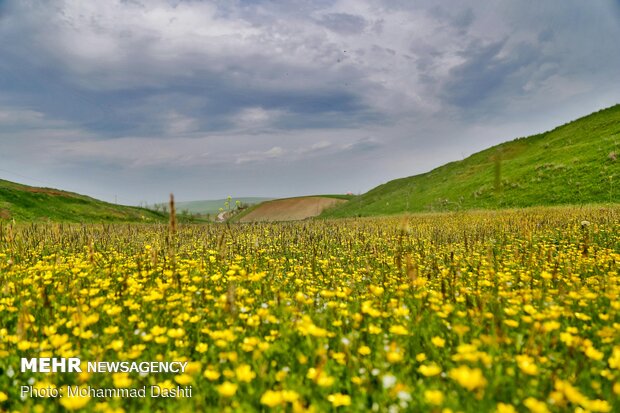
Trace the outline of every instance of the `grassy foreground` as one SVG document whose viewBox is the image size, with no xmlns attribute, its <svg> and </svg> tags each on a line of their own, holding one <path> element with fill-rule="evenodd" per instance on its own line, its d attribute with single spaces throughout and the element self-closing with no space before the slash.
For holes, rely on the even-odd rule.
<svg viewBox="0 0 620 413">
<path fill-rule="evenodd" d="M 451 211 L 469 209 L 488 209 L 566 204 L 616 202 L 620 199 L 620 104 L 563 125 L 545 133 L 504 143 L 477 153 L 461 161 L 449 163 L 424 174 L 394 180 L 379 186 L 345 204 L 324 212 L 324 217 L 344 217 L 385 215 L 409 212 L 432 211 Z"/>
<path fill-rule="evenodd" d="M 548 412 L 579 411 L 602 412 L 620 411 L 620 207 L 591 207 L 417 215 L 410 217 L 274 224 L 181 226 L 178 231 L 162 226 L 119 225 L 61 226 L 48 223 L 0 228 L 0 410 L 41 412 L 60 410 L 107 411 L 313 411 Z M 83 361 L 189 361 L 185 374 L 40 374 L 19 372 L 19 357 L 79 356 Z M 164 387 L 193 386 L 193 397 L 172 399 L 20 398 L 19 386 L 29 383 L 40 389 L 53 386 L 65 390 L 67 385 L 119 388 L 158 384 Z"/>
</svg>

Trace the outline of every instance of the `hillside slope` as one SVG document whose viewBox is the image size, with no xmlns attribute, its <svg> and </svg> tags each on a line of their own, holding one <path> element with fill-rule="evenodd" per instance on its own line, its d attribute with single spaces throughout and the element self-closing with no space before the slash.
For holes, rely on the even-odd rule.
<svg viewBox="0 0 620 413">
<path fill-rule="evenodd" d="M 351 197 L 347 196 L 331 195 L 323 196 L 310 196 L 279 199 L 264 202 L 246 210 L 231 219 L 231 221 L 236 222 L 283 221 L 290 221 L 301 220 L 317 216 L 326 210 L 340 204 L 348 202 Z"/>
<path fill-rule="evenodd" d="M 620 105 L 616 105 L 556 128 L 548 132 L 504 143 L 477 153 L 463 160 L 446 164 L 427 173 L 391 181 L 377 187 L 349 202 L 324 212 L 323 217 L 339 217 L 384 215 L 408 212 L 521 207 L 545 205 L 620 202 Z"/>
<path fill-rule="evenodd" d="M 165 215 L 149 210 L 141 208 L 111 204 L 82 195 L 54 189 L 27 186 L 3 180 L 0 180 L 0 221 L 14 220 L 18 222 L 23 221 L 52 221 L 75 222 L 162 222 L 167 219 Z"/>
</svg>

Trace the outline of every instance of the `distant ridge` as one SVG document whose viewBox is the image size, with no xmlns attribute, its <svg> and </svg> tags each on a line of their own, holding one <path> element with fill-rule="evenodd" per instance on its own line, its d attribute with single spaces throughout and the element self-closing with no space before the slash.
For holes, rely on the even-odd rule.
<svg viewBox="0 0 620 413">
<path fill-rule="evenodd" d="M 325 211 L 322 217 L 344 217 L 386 215 L 410 212 L 433 211 L 449 211 L 471 209 L 486 209 L 548 205 L 620 202 L 620 105 L 615 105 L 556 128 L 548 132 L 507 142 L 476 153 L 461 161 L 451 162 L 426 173 L 387 182 L 348 202 Z"/>
<path fill-rule="evenodd" d="M 193 214 L 217 214 L 221 208 L 225 210 L 228 199 L 216 199 L 214 200 L 182 201 L 176 203 L 177 209 L 180 212 L 186 211 Z M 274 199 L 275 198 L 263 197 L 245 197 L 237 198 L 231 197 L 229 208 L 231 210 L 236 208 L 236 202 L 238 201 L 245 206 L 250 206 Z M 162 206 L 166 204 L 158 204 Z"/>
</svg>

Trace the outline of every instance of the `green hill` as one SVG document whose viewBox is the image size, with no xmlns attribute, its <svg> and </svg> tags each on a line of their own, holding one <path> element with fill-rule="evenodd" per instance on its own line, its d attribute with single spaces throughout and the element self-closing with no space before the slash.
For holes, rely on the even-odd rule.
<svg viewBox="0 0 620 413">
<path fill-rule="evenodd" d="M 14 220 L 18 222 L 23 221 L 52 221 L 75 222 L 165 222 L 167 217 L 163 214 L 142 208 L 112 204 L 97 200 L 86 196 L 60 190 L 27 186 L 3 180 L 0 180 L 0 221 Z"/>
<path fill-rule="evenodd" d="M 348 202 L 324 212 L 322 217 L 339 217 L 384 215 L 408 212 L 461 210 L 466 209 L 486 209 L 548 205 L 620 202 L 620 105 L 616 105 L 564 125 L 545 133 L 515 140 L 498 145 L 477 153 L 463 160 L 446 164 L 427 173 L 387 182 Z"/>
</svg>

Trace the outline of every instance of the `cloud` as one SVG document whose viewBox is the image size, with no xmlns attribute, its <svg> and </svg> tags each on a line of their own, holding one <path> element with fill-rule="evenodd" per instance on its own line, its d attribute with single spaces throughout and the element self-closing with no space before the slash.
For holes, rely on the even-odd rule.
<svg viewBox="0 0 620 413">
<path fill-rule="evenodd" d="M 317 23 L 337 33 L 346 35 L 359 34 L 366 28 L 367 24 L 366 20 L 362 17 L 345 13 L 328 13 L 321 16 L 321 18 L 317 20 Z"/>
<path fill-rule="evenodd" d="M 506 39 L 488 44 L 473 43 L 461 54 L 465 61 L 453 68 L 450 72 L 450 79 L 446 82 L 442 95 L 447 102 L 458 106 L 469 107 L 477 104 L 494 95 L 495 91 L 508 83 L 520 70 L 525 68 L 537 59 L 537 51 L 532 45 L 524 43 L 519 44 L 511 48 L 507 48 Z"/>
<path fill-rule="evenodd" d="M 298 149 L 297 153 L 303 156 L 313 155 L 324 152 L 334 147 L 334 145 L 331 141 L 323 140 L 312 144 L 311 146 Z"/>
<path fill-rule="evenodd" d="M 576 0 L 566 0 L 561 8 L 549 3 L 499 1 L 490 6 L 471 0 L 446 2 L 393 0 L 249 1 L 183 1 L 7 0 L 0 5 L 0 162 L 17 169 L 29 164 L 33 174 L 56 179 L 58 186 L 93 194 L 92 182 L 133 199 L 143 190 L 141 198 L 157 198 L 159 185 L 180 186 L 188 197 L 203 197 L 196 189 L 208 184 L 215 197 L 226 196 L 234 185 L 237 189 L 297 195 L 326 186 L 365 190 L 388 179 L 420 172 L 496 142 L 558 124 L 616 102 L 620 86 L 616 71 L 620 64 L 616 41 L 620 34 L 617 2 L 589 4 Z"/>
<path fill-rule="evenodd" d="M 7 127 L 19 125 L 28 125 L 34 127 L 42 124 L 45 120 L 45 116 L 43 113 L 30 110 L 7 108 L 0 108 L 0 125 Z"/>
<path fill-rule="evenodd" d="M 216 5 L 206 2 L 181 2 L 174 4 L 163 1 L 150 2 L 147 6 L 137 2 L 116 2 L 103 7 L 97 2 L 64 1 L 47 3 L 13 2 L 9 8 L 12 20 L 22 22 L 19 27 L 4 19 L 0 29 L 5 38 L 14 38 L 26 48 L 5 44 L 0 47 L 10 52 L 17 65 L 31 68 L 24 75 L 35 79 L 48 78 L 43 87 L 48 95 L 68 103 L 70 110 L 63 110 L 48 99 L 36 99 L 35 105 L 60 117 L 82 122 L 87 118 L 94 127 L 112 123 L 116 133 L 141 134 L 165 133 L 169 125 L 156 129 L 160 112 L 153 114 L 153 104 L 172 97 L 174 105 L 179 100 L 186 111 L 174 107 L 179 116 L 210 118 L 202 127 L 218 129 L 234 127 L 237 123 L 229 119 L 244 108 L 259 107 L 267 111 L 287 111 L 289 119 L 304 117 L 306 113 L 339 112 L 341 123 L 360 121 L 355 112 L 366 110 L 367 104 L 356 90 L 363 90 L 363 74 L 338 65 L 339 46 L 326 37 L 316 24 L 297 26 L 293 23 L 248 21 L 237 11 L 222 12 Z M 16 39 L 24 31 L 29 33 L 24 39 Z M 25 79 L 21 92 L 29 88 Z M 189 100 L 193 102 L 188 108 L 185 102 Z M 260 21 L 260 14 L 252 18 Z M 325 65 L 333 67 L 323 71 Z M 43 74 L 51 66 L 53 70 Z"/>
<path fill-rule="evenodd" d="M 198 119 L 193 118 L 189 116 L 184 115 L 174 110 L 172 110 L 163 117 L 165 120 L 165 134 L 168 136 L 178 136 L 185 135 L 189 133 L 194 132 L 198 130 L 200 125 Z"/>
<path fill-rule="evenodd" d="M 259 134 L 277 127 L 277 123 L 290 113 L 282 109 L 265 109 L 259 106 L 243 107 L 236 113 L 231 116 L 231 123 L 241 132 Z"/>
<path fill-rule="evenodd" d="M 384 145 L 379 141 L 373 138 L 365 137 L 343 146 L 343 150 L 351 152 L 365 152 L 372 151 Z"/>
<path fill-rule="evenodd" d="M 281 158 L 286 155 L 287 152 L 279 146 L 275 146 L 265 151 L 250 151 L 240 155 L 236 160 L 235 163 L 239 164 L 251 162 L 262 162 L 268 160 L 272 160 Z"/>
</svg>

